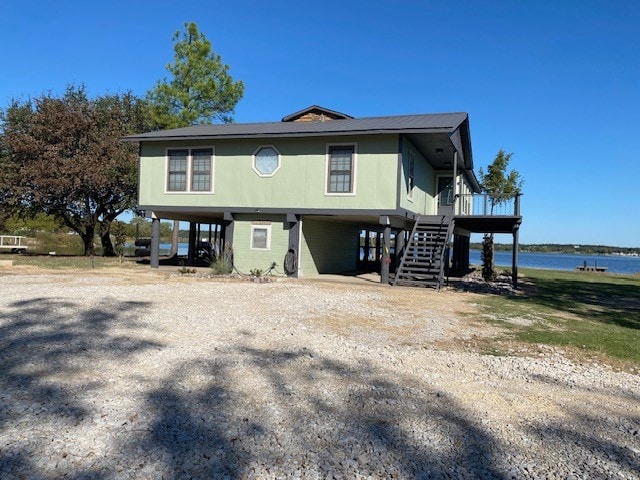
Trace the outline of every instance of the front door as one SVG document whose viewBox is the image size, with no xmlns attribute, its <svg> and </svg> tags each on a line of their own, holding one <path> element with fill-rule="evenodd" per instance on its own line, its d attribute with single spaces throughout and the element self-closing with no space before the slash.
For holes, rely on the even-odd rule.
<svg viewBox="0 0 640 480">
<path fill-rule="evenodd" d="M 452 215 L 453 213 L 454 194 L 453 189 L 453 176 L 443 176 L 438 178 L 438 204 L 437 215 Z"/>
</svg>

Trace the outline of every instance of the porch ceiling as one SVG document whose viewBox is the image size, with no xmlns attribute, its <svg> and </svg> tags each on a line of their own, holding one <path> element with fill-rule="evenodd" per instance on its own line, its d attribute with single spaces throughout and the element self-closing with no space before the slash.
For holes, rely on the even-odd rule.
<svg viewBox="0 0 640 480">
<path fill-rule="evenodd" d="M 431 165 L 436 170 L 448 170 L 453 168 L 452 163 L 455 149 L 450 139 L 448 134 L 444 133 L 440 134 L 423 134 L 415 133 L 406 135 L 407 137 Z M 462 164 L 457 167 L 461 168 Z"/>
</svg>

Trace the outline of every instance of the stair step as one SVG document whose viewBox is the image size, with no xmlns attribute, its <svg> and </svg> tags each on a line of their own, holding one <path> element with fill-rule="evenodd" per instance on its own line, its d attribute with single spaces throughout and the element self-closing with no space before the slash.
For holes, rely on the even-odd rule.
<svg viewBox="0 0 640 480">
<path fill-rule="evenodd" d="M 429 287 L 435 287 L 437 286 L 437 282 L 432 282 L 412 281 L 398 280 L 395 285 L 404 286 Z"/>
</svg>

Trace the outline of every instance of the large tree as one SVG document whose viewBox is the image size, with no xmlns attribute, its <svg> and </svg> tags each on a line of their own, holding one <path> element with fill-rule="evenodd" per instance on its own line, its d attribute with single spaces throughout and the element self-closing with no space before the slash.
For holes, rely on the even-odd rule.
<svg viewBox="0 0 640 480">
<path fill-rule="evenodd" d="M 195 22 L 184 23 L 184 32 L 176 31 L 173 37 L 174 47 L 174 61 L 166 66 L 170 76 L 159 81 L 147 96 L 150 106 L 152 120 L 156 128 L 167 129 L 219 122 L 230 123 L 235 107 L 244 94 L 244 85 L 242 81 L 234 81 L 228 72 L 229 68 L 212 48 L 211 42 L 199 31 Z M 170 255 L 176 255 L 178 246 L 179 221 L 174 221 Z"/>
<path fill-rule="evenodd" d="M 244 94 L 244 85 L 242 81 L 234 81 L 228 72 L 230 67 L 223 63 L 221 56 L 213 52 L 211 43 L 203 33 L 199 32 L 197 25 L 192 22 L 184 25 L 184 32 L 176 31 L 173 37 L 174 47 L 174 61 L 166 66 L 170 76 L 157 82 L 156 86 L 148 93 L 153 121 L 160 129 L 176 128 L 199 124 L 206 124 L 218 121 L 226 123 L 230 122 L 236 105 Z"/>
<path fill-rule="evenodd" d="M 500 149 L 496 155 L 495 160 L 488 166 L 486 174 L 481 167 L 479 171 L 480 180 L 479 182 L 483 192 L 489 197 L 491 208 L 491 213 L 493 214 L 495 207 L 513 199 L 522 192 L 523 181 L 519 173 L 515 170 L 507 171 L 508 166 L 513 154 Z M 494 234 L 484 234 L 482 256 L 483 264 L 482 275 L 485 280 L 492 280 L 496 277 L 494 262 Z"/>
<path fill-rule="evenodd" d="M 135 145 L 121 142 L 119 138 L 124 135 L 149 129 L 148 113 L 144 102 L 130 93 L 101 96 L 91 99 L 83 86 L 69 86 L 60 98 L 47 93 L 26 101 L 13 100 L 8 107 L 0 112 L 0 196 L 9 210 L 26 215 L 34 215 L 40 212 L 52 215 L 82 237 L 85 255 L 94 255 L 94 235 L 100 233 L 104 256 L 115 255 L 109 232 L 111 223 L 120 213 L 135 206 L 137 187 L 137 149 Z"/>
</svg>

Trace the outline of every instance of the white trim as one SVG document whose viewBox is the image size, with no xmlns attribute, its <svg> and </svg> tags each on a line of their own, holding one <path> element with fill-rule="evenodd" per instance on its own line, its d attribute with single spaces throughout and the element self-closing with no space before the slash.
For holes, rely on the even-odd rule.
<svg viewBox="0 0 640 480">
<path fill-rule="evenodd" d="M 215 175 L 215 146 L 211 145 L 206 145 L 204 146 L 192 146 L 170 147 L 165 147 L 164 178 L 164 193 L 169 195 L 182 194 L 192 195 L 205 194 L 210 194 L 214 193 Z M 192 176 L 192 150 L 205 150 L 207 149 L 211 149 L 211 165 L 210 180 L 211 184 L 209 190 L 191 191 Z M 186 185 L 186 190 L 179 191 L 175 190 L 168 190 L 169 170 L 169 150 L 188 150 L 187 158 Z"/>
<path fill-rule="evenodd" d="M 249 246 L 251 250 L 266 251 L 271 249 L 271 229 L 272 225 L 251 225 L 250 244 Z M 262 229 L 266 230 L 267 234 L 266 241 L 266 248 L 259 248 L 253 246 L 253 238 L 255 229 Z"/>
<path fill-rule="evenodd" d="M 358 155 L 357 150 L 358 142 L 347 142 L 343 143 L 326 143 L 325 160 L 324 191 L 324 196 L 356 196 L 357 174 L 357 159 Z M 352 192 L 328 192 L 329 168 L 330 157 L 329 152 L 331 147 L 339 147 L 342 146 L 349 146 L 353 147 L 352 172 Z"/>
<path fill-rule="evenodd" d="M 271 177 L 280 169 L 281 165 L 281 155 L 278 149 L 272 144 L 266 144 L 258 146 L 252 155 L 252 168 L 256 173 L 259 177 L 266 178 Z M 256 166 L 255 161 L 255 157 L 258 152 L 264 148 L 272 148 L 277 154 L 278 164 L 274 171 L 270 174 L 264 174 L 260 172 Z"/>
</svg>

